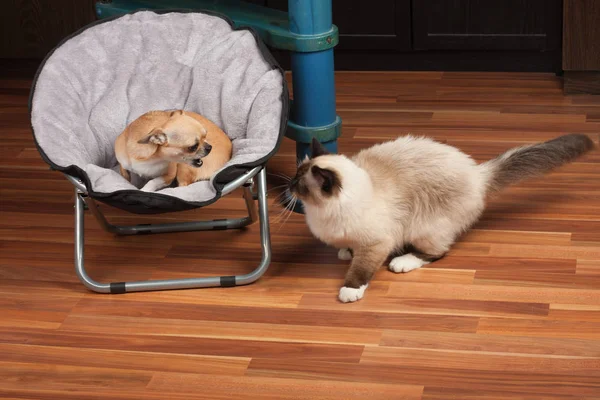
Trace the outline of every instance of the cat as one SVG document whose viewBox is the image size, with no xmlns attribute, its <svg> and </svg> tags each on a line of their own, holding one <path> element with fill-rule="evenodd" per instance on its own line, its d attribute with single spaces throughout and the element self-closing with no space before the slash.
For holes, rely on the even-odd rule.
<svg viewBox="0 0 600 400">
<path fill-rule="evenodd" d="M 343 155 L 329 154 L 315 138 L 311 143 L 312 158 L 306 158 L 300 165 L 295 176 L 289 183 L 289 191 L 293 197 L 302 201 L 307 225 L 314 236 L 325 243 L 339 249 L 338 258 L 352 261 L 338 296 L 341 302 L 353 302 L 361 299 L 373 275 L 390 256 L 389 269 L 397 273 L 410 271 L 442 258 L 460 235 L 470 228 L 479 218 L 485 207 L 486 195 L 527 178 L 540 175 L 571 161 L 593 148 L 594 144 L 590 138 L 581 134 L 568 134 L 546 142 L 514 148 L 489 161 L 478 164 L 468 155 L 454 147 L 423 137 L 406 136 L 365 149 L 350 158 Z"/>
</svg>

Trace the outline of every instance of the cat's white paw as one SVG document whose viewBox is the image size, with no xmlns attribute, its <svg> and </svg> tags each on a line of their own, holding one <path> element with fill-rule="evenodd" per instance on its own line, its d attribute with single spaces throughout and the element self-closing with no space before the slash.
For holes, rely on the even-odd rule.
<svg viewBox="0 0 600 400">
<path fill-rule="evenodd" d="M 338 251 L 338 257 L 340 260 L 347 261 L 352 260 L 352 254 L 350 250 L 346 248 L 343 248 Z"/>
<path fill-rule="evenodd" d="M 428 264 L 429 262 L 423 260 L 409 253 L 392 259 L 389 265 L 389 269 L 395 273 L 408 272 L 419 268 L 424 265 Z"/>
<path fill-rule="evenodd" d="M 357 301 L 363 298 L 365 290 L 368 286 L 367 284 L 361 286 L 357 289 L 348 287 L 341 287 L 339 294 L 339 300 L 344 303 Z"/>
</svg>

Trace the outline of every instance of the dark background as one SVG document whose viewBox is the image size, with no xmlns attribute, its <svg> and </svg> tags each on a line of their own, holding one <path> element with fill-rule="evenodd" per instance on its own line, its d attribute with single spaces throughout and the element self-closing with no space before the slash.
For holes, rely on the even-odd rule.
<svg viewBox="0 0 600 400">
<path fill-rule="evenodd" d="M 333 18 L 340 31 L 340 42 L 335 51 L 335 66 L 337 70 L 535 71 L 561 73 L 567 70 L 571 77 L 587 80 L 600 91 L 598 79 L 600 68 L 600 0 L 333 0 Z M 44 55 L 66 36 L 94 20 L 94 0 L 3 0 L 0 22 L 1 35 L 0 52 L 0 68 L 2 73 L 31 73 Z M 283 10 L 287 10 L 287 0 L 248 0 L 255 3 Z M 289 53 L 273 51 L 285 69 L 289 67 Z"/>
<path fill-rule="evenodd" d="M 561 59 L 562 0 L 333 0 L 333 18 L 341 33 L 340 43 L 336 50 L 336 70 L 472 70 L 559 71 Z M 93 0 L 8 0 L 3 11 L 1 58 L 41 58 L 65 36 L 94 20 Z M 251 2 L 287 11 L 287 0 L 253 0 Z M 288 54 L 276 52 L 283 65 L 287 64 Z"/>
<path fill-rule="evenodd" d="M 475 70 L 514 71 L 560 71 L 561 61 L 562 0 L 333 0 L 333 18 L 340 31 L 340 43 L 336 49 L 336 69 L 373 70 Z M 287 10 L 287 0 L 254 0 L 253 2 L 284 10 Z"/>
</svg>

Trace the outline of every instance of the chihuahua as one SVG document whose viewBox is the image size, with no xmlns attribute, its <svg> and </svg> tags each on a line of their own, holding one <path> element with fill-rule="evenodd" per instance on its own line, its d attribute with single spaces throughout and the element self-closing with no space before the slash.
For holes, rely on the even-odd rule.
<svg viewBox="0 0 600 400">
<path fill-rule="evenodd" d="M 120 165 L 121 175 L 130 182 L 130 172 L 151 179 L 142 187 L 142 191 L 156 191 L 168 186 L 177 178 L 179 186 L 186 186 L 200 180 L 207 180 L 230 160 L 232 155 L 232 143 L 226 134 L 211 121 L 196 113 L 177 109 L 176 111 L 151 111 L 141 116 L 126 127 L 116 140 L 115 145 L 116 157 Z"/>
</svg>

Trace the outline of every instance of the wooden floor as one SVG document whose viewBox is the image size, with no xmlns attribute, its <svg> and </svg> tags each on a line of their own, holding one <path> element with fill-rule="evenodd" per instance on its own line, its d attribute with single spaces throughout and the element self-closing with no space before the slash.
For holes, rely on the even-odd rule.
<svg viewBox="0 0 600 400">
<path fill-rule="evenodd" d="M 336 294 L 348 266 L 336 258 L 336 251 L 314 241 L 299 214 L 272 226 L 274 260 L 267 275 L 253 286 L 119 295 L 96 295 L 84 289 L 73 272 L 73 196 L 71 184 L 41 161 L 31 137 L 26 106 L 30 81 L 26 79 L 0 79 L 0 398 L 7 399 L 366 399 L 600 399 L 600 154 L 598 150 L 544 178 L 512 188 L 491 202 L 481 222 L 455 245 L 448 257 L 419 270 L 397 276 L 382 267 L 363 300 L 354 304 L 339 304 Z M 600 96 L 563 97 L 559 78 L 546 74 L 467 73 L 341 73 L 337 75 L 338 111 L 345 123 L 339 149 L 345 154 L 404 133 L 427 135 L 456 146 L 483 161 L 515 145 L 549 139 L 568 132 L 588 133 L 597 144 L 600 130 Z M 260 257 L 257 225 L 243 231 L 116 237 L 106 233 L 88 215 L 86 261 L 91 275 L 102 282 L 242 273 L 252 270 Z M 144 219 L 102 206 L 113 221 L 124 222 L 224 217 L 243 214 L 244 202 L 234 194 L 205 209 Z M 270 163 L 269 173 L 294 173 L 294 144 L 287 138 L 279 153 Z M 274 206 L 269 210 L 274 222 L 281 209 Z M 270 186 L 282 181 L 270 174 Z"/>
</svg>

